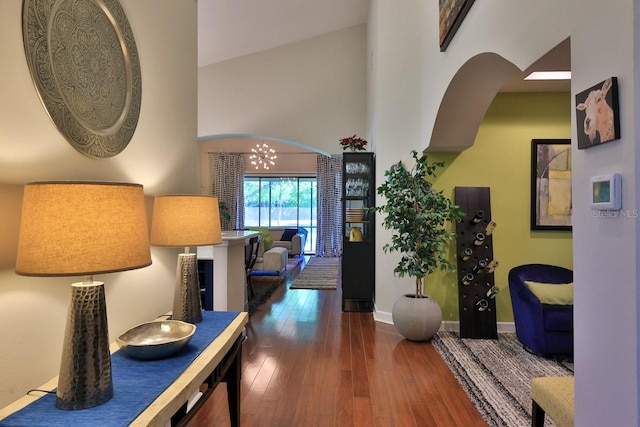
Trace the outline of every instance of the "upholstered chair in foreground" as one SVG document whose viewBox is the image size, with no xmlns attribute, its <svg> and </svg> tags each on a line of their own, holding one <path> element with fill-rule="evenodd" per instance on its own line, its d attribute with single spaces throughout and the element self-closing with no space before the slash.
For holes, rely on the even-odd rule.
<svg viewBox="0 0 640 427">
<path fill-rule="evenodd" d="M 528 264 L 513 268 L 509 273 L 508 277 L 517 337 L 526 349 L 533 353 L 542 355 L 573 354 L 573 271 L 562 267 L 542 264 Z"/>
</svg>

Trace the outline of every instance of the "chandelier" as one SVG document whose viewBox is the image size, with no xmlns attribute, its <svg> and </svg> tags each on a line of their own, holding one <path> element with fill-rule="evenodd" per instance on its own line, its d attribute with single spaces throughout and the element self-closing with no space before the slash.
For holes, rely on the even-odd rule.
<svg viewBox="0 0 640 427">
<path fill-rule="evenodd" d="M 262 143 L 262 145 L 256 143 L 256 147 L 251 149 L 252 154 L 249 157 L 251 163 L 257 171 L 261 167 L 265 170 L 269 170 L 270 166 L 274 166 L 275 164 L 274 160 L 278 157 L 275 154 L 275 150 L 269 147 L 266 143 Z"/>
</svg>

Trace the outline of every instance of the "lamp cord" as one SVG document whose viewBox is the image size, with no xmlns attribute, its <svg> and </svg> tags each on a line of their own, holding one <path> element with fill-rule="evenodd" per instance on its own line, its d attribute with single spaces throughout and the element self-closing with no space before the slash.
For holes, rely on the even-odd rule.
<svg viewBox="0 0 640 427">
<path fill-rule="evenodd" d="M 39 392 L 47 394 L 53 394 L 57 393 L 55 391 L 51 391 L 38 389 L 32 389 L 26 392 L 28 393 L 25 394 L 29 395 L 34 392 Z"/>
</svg>

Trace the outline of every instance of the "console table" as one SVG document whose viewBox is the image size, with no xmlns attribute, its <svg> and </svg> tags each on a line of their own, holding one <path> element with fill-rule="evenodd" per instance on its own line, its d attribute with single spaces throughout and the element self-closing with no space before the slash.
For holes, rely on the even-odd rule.
<svg viewBox="0 0 640 427">
<path fill-rule="evenodd" d="M 249 319 L 247 312 L 203 312 L 203 321 L 197 324 L 196 331 L 189 344 L 174 356 L 156 361 L 142 361 L 130 358 L 120 353 L 117 344 L 112 344 L 112 372 L 115 395 L 113 399 L 97 407 L 75 411 L 60 410 L 55 407 L 55 394 L 35 395 L 29 394 L 0 410 L 0 426 L 81 426 L 85 425 L 108 426 L 164 426 L 170 422 L 172 426 L 184 426 L 201 406 L 219 382 L 227 382 L 231 426 L 239 426 L 240 410 L 240 385 L 242 332 Z M 200 391 L 204 392 L 202 396 L 187 413 L 188 398 Z M 57 376 L 38 388 L 44 390 L 54 390 L 57 385 Z M 206 390 L 200 389 L 203 384 L 207 386 Z"/>
</svg>

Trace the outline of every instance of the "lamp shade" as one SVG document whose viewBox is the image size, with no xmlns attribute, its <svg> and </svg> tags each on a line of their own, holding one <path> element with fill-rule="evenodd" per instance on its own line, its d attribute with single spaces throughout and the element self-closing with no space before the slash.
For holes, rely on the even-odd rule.
<svg viewBox="0 0 640 427">
<path fill-rule="evenodd" d="M 164 195 L 155 197 L 153 212 L 151 232 L 151 244 L 157 246 L 197 246 L 218 244 L 222 242 L 218 198 L 213 196 L 199 195 Z"/>
<path fill-rule="evenodd" d="M 147 219 L 142 185 L 125 183 L 87 182 L 35 182 L 25 184 L 15 272 L 22 275 L 45 276 L 64 276 L 89 275 L 121 271 L 144 267 L 151 264 Z"/>
</svg>

